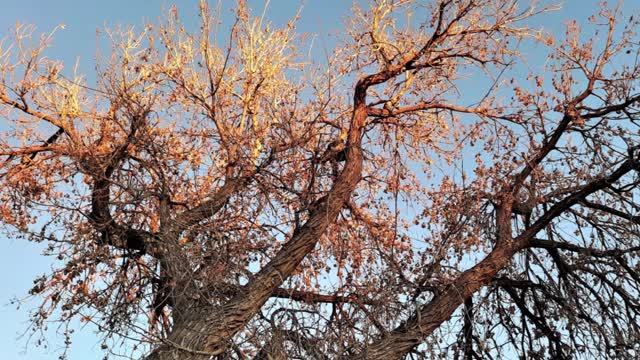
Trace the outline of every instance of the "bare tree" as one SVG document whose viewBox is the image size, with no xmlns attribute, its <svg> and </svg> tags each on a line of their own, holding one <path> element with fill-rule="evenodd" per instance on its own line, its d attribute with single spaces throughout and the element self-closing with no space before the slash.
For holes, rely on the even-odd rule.
<svg viewBox="0 0 640 360">
<path fill-rule="evenodd" d="M 458 359 L 520 358 L 638 358 L 640 295 L 638 180 L 640 141 L 637 121 L 640 105 L 637 21 L 605 6 L 590 20 L 594 35 L 585 37 L 577 22 L 570 22 L 561 40 L 530 26 L 533 20 L 556 7 L 540 7 L 512 0 L 376 0 L 368 10 L 355 7 L 343 41 L 325 62 L 315 63 L 304 56 L 304 38 L 295 34 L 296 18 L 280 28 L 254 15 L 241 0 L 235 5 L 235 21 L 226 38 L 216 30 L 221 10 L 211 11 L 205 1 L 200 3 L 200 30 L 191 33 L 181 23 L 174 7 L 163 22 L 142 30 L 107 31 L 113 43 L 109 58 L 98 59 L 96 86 L 85 84 L 81 75 L 64 76 L 63 65 L 44 56 L 51 35 L 32 40 L 33 27 L 18 25 L 14 36 L 0 45 L 0 101 L 5 131 L 0 141 L 0 219 L 8 234 L 48 244 L 48 251 L 65 265 L 36 281 L 31 293 L 42 297 L 42 305 L 33 313 L 34 330 L 55 317 L 64 324 L 75 318 L 96 323 L 106 336 L 152 346 L 145 359 L 385 359 L 451 357 Z M 544 47 L 550 58 L 540 70 L 522 78 L 522 43 Z M 486 89 L 468 106 L 470 79 Z"/>
</svg>

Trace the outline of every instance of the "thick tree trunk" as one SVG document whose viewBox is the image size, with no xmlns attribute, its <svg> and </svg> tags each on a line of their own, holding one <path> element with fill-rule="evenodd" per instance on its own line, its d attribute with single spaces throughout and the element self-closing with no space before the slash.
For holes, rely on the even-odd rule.
<svg viewBox="0 0 640 360">
<path fill-rule="evenodd" d="M 347 157 L 343 170 L 336 179 L 332 188 L 327 195 L 317 201 L 311 210 L 309 218 L 301 228 L 295 230 L 293 236 L 270 262 L 235 296 L 220 308 L 212 308 L 206 313 L 199 312 L 193 315 L 186 314 L 180 322 L 176 324 L 166 343 L 161 346 L 148 356 L 147 360 L 190 359 L 206 359 L 210 356 L 222 354 L 226 351 L 233 336 L 243 329 L 246 325 L 285 280 L 293 273 L 304 257 L 312 251 L 326 230 L 335 220 L 354 190 L 361 178 L 363 156 L 361 146 L 362 127 L 368 117 L 365 102 L 366 86 L 362 85 L 356 89 L 356 98 L 352 122 L 347 143 Z"/>
</svg>

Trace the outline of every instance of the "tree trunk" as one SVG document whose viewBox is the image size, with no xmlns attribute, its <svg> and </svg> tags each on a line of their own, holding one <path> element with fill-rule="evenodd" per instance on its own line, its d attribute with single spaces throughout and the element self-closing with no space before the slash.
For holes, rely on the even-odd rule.
<svg viewBox="0 0 640 360">
<path fill-rule="evenodd" d="M 301 228 L 295 230 L 292 237 L 269 263 L 235 296 L 220 308 L 212 308 L 206 313 L 185 314 L 183 320 L 176 324 L 167 341 L 148 356 L 147 360 L 191 359 L 206 359 L 210 356 L 224 353 L 228 348 L 232 337 L 244 328 L 248 322 L 260 309 L 278 287 L 292 274 L 300 263 L 314 248 L 327 229 L 335 220 L 356 187 L 361 177 L 363 155 L 361 147 L 362 127 L 368 117 L 365 102 L 366 85 L 356 89 L 356 98 L 352 122 L 347 142 L 347 158 L 343 170 L 336 179 L 330 192 L 316 202 L 310 212 L 309 218 Z"/>
</svg>

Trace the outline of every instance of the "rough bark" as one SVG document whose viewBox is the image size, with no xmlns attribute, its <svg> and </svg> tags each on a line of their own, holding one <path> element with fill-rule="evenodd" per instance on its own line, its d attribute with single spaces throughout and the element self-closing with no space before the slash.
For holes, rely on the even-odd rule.
<svg viewBox="0 0 640 360">
<path fill-rule="evenodd" d="M 421 343 L 423 339 L 433 333 L 443 322 L 447 321 L 467 298 L 491 282 L 499 271 L 507 266 L 516 252 L 529 246 L 540 245 L 540 241 L 533 241 L 536 234 L 540 231 L 559 215 L 591 194 L 612 184 L 631 171 L 636 169 L 635 160 L 631 158 L 620 164 L 611 174 L 595 180 L 582 186 L 579 190 L 558 202 L 543 215 L 529 228 L 513 239 L 508 232 L 510 219 L 503 216 L 511 211 L 509 206 L 499 208 L 497 217 L 498 241 L 496 245 L 486 258 L 470 269 L 464 272 L 451 284 L 438 294 L 427 304 L 423 306 L 412 316 L 395 329 L 382 337 L 376 342 L 367 347 L 365 352 L 359 355 L 357 359 L 400 359 Z"/>
<path fill-rule="evenodd" d="M 356 88 L 353 115 L 347 142 L 347 152 L 345 165 L 328 194 L 321 198 L 314 204 L 307 221 L 300 227 L 272 260 L 245 286 L 229 301 L 220 308 L 194 311 L 192 316 L 185 316 L 183 321 L 176 323 L 168 341 L 149 355 L 148 360 L 160 360 L 182 358 L 204 359 L 210 356 L 223 353 L 228 346 L 230 339 L 242 329 L 279 287 L 293 272 L 307 254 L 311 252 L 323 234 L 333 222 L 350 197 L 361 177 L 362 165 L 362 152 L 361 145 L 362 127 L 367 117 L 367 110 L 365 101 L 367 88 L 372 84 L 367 81 L 361 81 Z"/>
</svg>

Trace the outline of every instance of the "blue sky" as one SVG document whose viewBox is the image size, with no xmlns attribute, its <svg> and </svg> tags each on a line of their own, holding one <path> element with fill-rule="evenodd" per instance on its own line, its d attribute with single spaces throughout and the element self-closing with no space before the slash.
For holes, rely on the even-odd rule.
<svg viewBox="0 0 640 360">
<path fill-rule="evenodd" d="M 78 60 L 80 71 L 87 75 L 87 80 L 91 84 L 97 44 L 96 30 L 109 26 L 120 24 L 140 26 L 149 21 L 154 22 L 161 16 L 163 7 L 166 8 L 175 3 L 164 1 L 134 1 L 114 0 L 110 1 L 34 0 L 19 1 L 3 0 L 0 15 L 0 38 L 10 32 L 17 21 L 35 25 L 38 33 L 50 31 L 60 24 L 64 24 L 66 29 L 56 32 L 52 46 L 47 52 L 50 57 L 62 60 L 69 71 Z M 54 260 L 40 255 L 42 247 L 25 241 L 0 237 L 0 273 L 5 275 L 0 277 L 0 316 L 2 320 L 0 327 L 0 359 L 13 359 L 32 360 L 57 359 L 65 338 L 56 335 L 54 327 L 49 335 L 49 343 L 46 349 L 27 342 L 27 336 L 19 337 L 27 330 L 29 323 L 28 309 L 33 309 L 37 302 L 24 303 L 19 310 L 9 302 L 14 298 L 23 298 L 32 286 L 34 278 L 49 271 Z M 299 31 L 311 33 L 326 33 L 340 28 L 341 19 L 349 9 L 351 2 L 338 0 L 310 0 L 303 6 Z M 78 330 L 73 340 L 73 345 L 68 354 L 70 360 L 81 360 L 101 359 L 100 341 L 90 326 Z M 269 7 L 269 18 L 276 22 L 285 22 L 297 13 L 300 2 L 293 0 L 272 0 Z M 179 13 L 184 22 L 195 22 L 198 9 L 198 1 L 177 1 Z M 252 1 L 252 8 L 259 12 L 263 7 L 263 1 Z"/>
<path fill-rule="evenodd" d="M 173 2 L 130 0 L 92 1 L 52 0 L 3 0 L 0 15 L 0 37 L 4 37 L 17 21 L 36 25 L 39 32 L 46 32 L 61 24 L 65 24 L 66 29 L 57 33 L 48 55 L 64 61 L 68 70 L 78 59 L 80 68 L 91 82 L 96 49 L 96 31 L 105 25 L 128 24 L 142 25 L 148 21 L 154 22 L 161 15 L 163 7 L 168 7 Z M 18 311 L 9 303 L 12 297 L 23 297 L 31 286 L 34 278 L 50 269 L 53 260 L 39 255 L 41 249 L 37 245 L 14 239 L 0 238 L 0 285 L 0 359 L 55 359 L 64 339 L 52 333 L 50 337 L 50 347 L 46 349 L 27 344 L 26 337 L 18 338 L 28 327 L 28 311 L 35 303 L 26 303 Z M 333 41 L 329 33 L 339 33 L 343 19 L 348 15 L 352 0 L 305 0 L 303 6 L 298 31 L 319 35 L 318 40 L 330 47 Z M 566 0 L 563 10 L 537 18 L 544 28 L 557 34 L 562 34 L 564 22 L 570 18 L 584 19 L 595 10 L 596 0 Z M 88 327 L 80 330 L 68 355 L 70 360 L 101 359 L 100 342 Z M 284 22 L 295 14 L 299 7 L 300 2 L 296 0 L 271 0 L 267 17 L 277 22 Z M 179 13 L 185 22 L 195 21 L 198 7 L 197 0 L 177 2 Z M 623 12 L 627 17 L 632 9 L 638 11 L 638 0 L 626 0 Z M 254 9 L 261 10 L 263 2 L 259 0 L 250 1 Z M 533 56 L 536 49 L 529 49 Z"/>
</svg>

